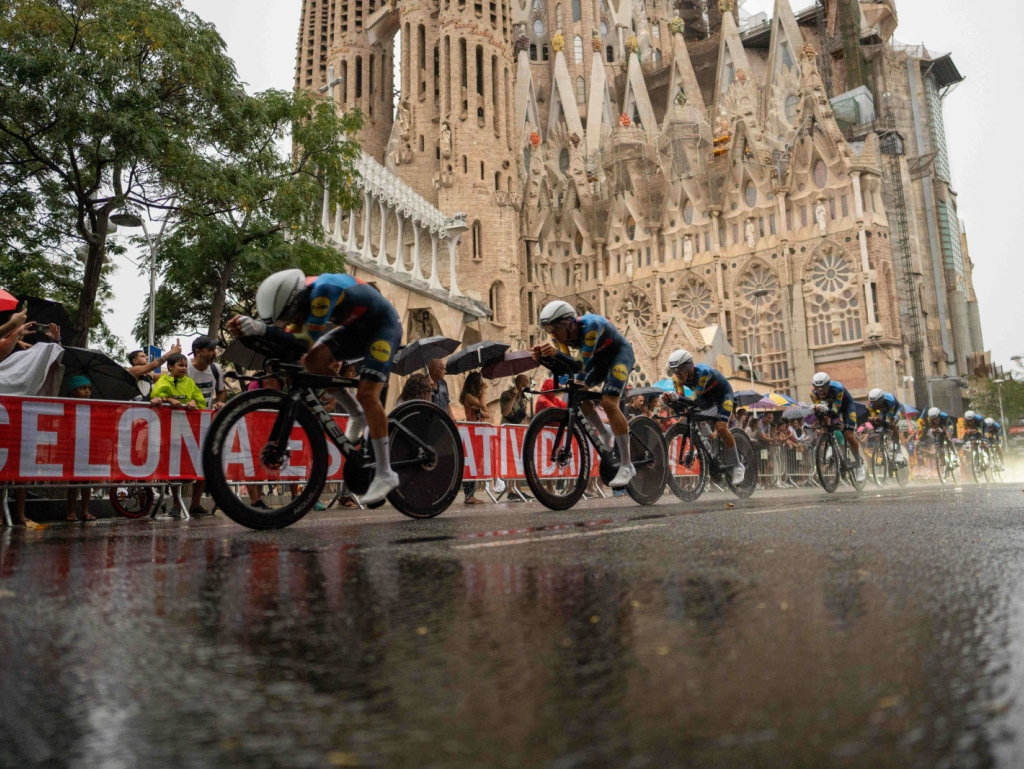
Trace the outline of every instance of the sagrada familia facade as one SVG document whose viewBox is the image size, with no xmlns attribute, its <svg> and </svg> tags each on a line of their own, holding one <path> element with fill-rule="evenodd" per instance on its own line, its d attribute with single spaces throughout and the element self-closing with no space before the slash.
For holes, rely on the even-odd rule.
<svg viewBox="0 0 1024 769">
<path fill-rule="evenodd" d="M 859 396 L 877 385 L 924 405 L 928 380 L 970 373 L 984 350 L 970 258 L 951 180 L 942 121 L 943 98 L 963 79 L 950 57 L 895 42 L 896 0 L 823 0 L 795 15 L 788 0 L 776 0 L 772 18 L 742 16 L 730 0 L 303 0 L 295 85 L 334 99 L 339 109 L 362 109 L 365 205 L 360 211 L 333 211 L 325 200 L 324 225 L 350 254 L 351 270 L 378 285 L 405 315 L 408 339 L 440 332 L 470 341 L 493 338 L 523 349 L 542 337 L 536 315 L 545 302 L 558 297 L 611 318 L 633 343 L 637 357 L 636 384 L 661 379 L 669 352 L 680 346 L 731 373 L 807 399 L 813 373 L 824 368 Z M 395 56 L 400 58 L 400 82 L 394 92 Z M 942 380 L 932 398 L 943 406 Z"/>
</svg>

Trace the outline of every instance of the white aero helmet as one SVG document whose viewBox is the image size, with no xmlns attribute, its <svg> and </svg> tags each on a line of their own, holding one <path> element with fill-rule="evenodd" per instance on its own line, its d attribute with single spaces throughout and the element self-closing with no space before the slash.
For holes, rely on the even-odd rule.
<svg viewBox="0 0 1024 769">
<path fill-rule="evenodd" d="M 565 301 L 557 300 L 548 303 L 540 312 L 539 320 L 541 327 L 546 326 L 567 318 L 576 318 L 576 312 L 572 305 Z"/>
<path fill-rule="evenodd" d="M 964 415 L 964 419 L 967 421 L 975 420 L 974 419 L 976 415 L 974 411 L 973 410 L 969 410 Z"/>
<path fill-rule="evenodd" d="M 881 388 L 873 388 L 869 393 L 868 398 L 871 403 L 875 403 L 883 399 L 884 393 Z"/>
<path fill-rule="evenodd" d="M 941 412 L 938 407 L 933 407 L 928 410 L 927 415 L 929 418 L 934 419 L 939 418 Z"/>
<path fill-rule="evenodd" d="M 994 418 L 989 417 L 984 420 L 984 424 L 987 426 L 992 426 L 995 422 Z"/>
<path fill-rule="evenodd" d="M 831 384 L 830 376 L 824 372 L 817 372 L 812 379 L 812 386 L 815 388 L 824 388 Z"/>
<path fill-rule="evenodd" d="M 290 269 L 275 273 L 265 279 L 257 290 L 256 299 L 256 308 L 261 320 L 267 323 L 273 323 L 280 319 L 288 306 L 306 286 L 306 277 L 300 269 Z"/>
<path fill-rule="evenodd" d="M 667 366 L 670 371 L 676 370 L 685 364 L 693 362 L 693 357 L 691 353 L 682 349 L 676 349 L 669 357 Z"/>
</svg>

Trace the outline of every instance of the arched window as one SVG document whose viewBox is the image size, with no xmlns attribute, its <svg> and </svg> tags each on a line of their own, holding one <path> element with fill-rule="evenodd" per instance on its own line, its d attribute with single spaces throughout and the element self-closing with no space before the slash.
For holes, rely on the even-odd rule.
<svg viewBox="0 0 1024 769">
<path fill-rule="evenodd" d="M 860 301 L 861 295 L 856 284 L 854 266 L 845 254 L 828 244 L 808 269 L 808 284 L 813 288 L 807 301 L 808 326 L 811 330 L 813 346 L 822 346 L 836 343 L 856 341 L 862 338 Z"/>
<path fill-rule="evenodd" d="M 478 260 L 482 259 L 482 228 L 479 220 L 474 220 L 471 230 L 472 236 L 472 257 L 474 260 Z"/>
<path fill-rule="evenodd" d="M 577 64 L 582 64 L 584 60 L 584 49 L 582 36 L 576 35 L 574 39 L 574 57 Z"/>
<path fill-rule="evenodd" d="M 534 21 L 533 28 L 534 34 L 540 36 L 544 34 L 545 29 L 545 25 L 541 19 L 537 19 Z"/>
<path fill-rule="evenodd" d="M 535 43 L 531 43 L 529 47 L 529 57 L 531 61 L 537 61 L 537 47 Z"/>
<path fill-rule="evenodd" d="M 734 347 L 754 357 L 760 377 L 777 389 L 784 390 L 789 387 L 789 375 L 786 330 L 783 320 L 782 299 L 778 278 L 766 264 L 755 260 L 744 272 L 736 283 L 735 314 L 737 321 Z"/>
<path fill-rule="evenodd" d="M 581 21 L 581 0 L 572 0 L 572 5 L 573 21 L 577 22 Z"/>
<path fill-rule="evenodd" d="M 614 50 L 613 46 L 606 46 L 606 59 L 608 63 L 614 63 L 615 59 L 614 58 Z"/>
<path fill-rule="evenodd" d="M 499 192 L 500 189 L 500 172 L 496 172 L 494 176 L 494 189 Z"/>
<path fill-rule="evenodd" d="M 497 281 L 491 285 L 489 292 L 489 305 L 492 312 L 492 321 L 497 324 L 502 325 L 506 324 L 506 300 L 504 283 Z"/>
<path fill-rule="evenodd" d="M 585 104 L 587 96 L 586 93 L 586 85 L 583 77 L 578 77 L 575 84 L 576 98 L 578 104 Z"/>
<path fill-rule="evenodd" d="M 562 149 L 559 156 L 559 167 L 561 172 L 563 173 L 567 172 L 570 164 L 570 157 L 569 153 L 567 149 Z"/>
</svg>

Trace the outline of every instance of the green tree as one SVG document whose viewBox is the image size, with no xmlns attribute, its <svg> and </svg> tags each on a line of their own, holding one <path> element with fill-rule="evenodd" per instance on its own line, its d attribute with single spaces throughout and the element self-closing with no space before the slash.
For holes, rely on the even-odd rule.
<svg viewBox="0 0 1024 769">
<path fill-rule="evenodd" d="M 302 90 L 292 93 L 270 90 L 246 99 L 234 131 L 209 151 L 191 161 L 178 204 L 177 221 L 157 252 L 163 281 L 156 298 L 157 337 L 200 332 L 218 336 L 230 311 L 251 313 L 257 287 L 268 274 L 295 266 L 310 274 L 344 271 L 344 259 L 337 249 L 328 243 L 320 221 L 325 188 L 332 200 L 349 209 L 360 204 L 353 183 L 359 148 L 353 137 L 363 123 L 359 111 L 338 115 L 332 102 L 316 98 Z M 148 306 L 140 315 L 133 332 L 144 339 L 148 323 Z M 289 132 L 294 149 L 289 155 L 281 146 Z"/>
<path fill-rule="evenodd" d="M 0 188 L 0 254 L 15 260 L 43 259 L 40 270 L 81 248 L 85 258 L 81 270 L 50 270 L 52 279 L 64 281 L 75 326 L 64 340 L 82 346 L 96 320 L 97 299 L 102 296 L 110 215 L 125 206 L 169 209 L 200 154 L 231 128 L 233 120 L 244 113 L 246 99 L 222 39 L 213 28 L 173 0 L 0 0 Z"/>
<path fill-rule="evenodd" d="M 1021 372 L 1017 371 L 1017 379 L 1006 378 L 1002 385 L 995 385 L 992 380 L 981 378 L 972 380 L 970 395 L 970 409 L 982 412 L 985 416 L 1001 420 L 999 394 L 1001 388 L 1002 394 L 1002 405 L 1006 420 L 1008 424 L 1004 424 L 1004 429 L 1015 421 L 1024 417 L 1024 377 Z"/>
</svg>

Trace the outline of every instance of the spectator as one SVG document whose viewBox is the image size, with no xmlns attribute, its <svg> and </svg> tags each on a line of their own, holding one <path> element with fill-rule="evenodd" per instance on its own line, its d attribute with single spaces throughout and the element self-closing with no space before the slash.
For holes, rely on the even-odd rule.
<svg viewBox="0 0 1024 769">
<path fill-rule="evenodd" d="M 397 403 L 402 403 L 413 400 L 421 400 L 432 401 L 433 390 L 430 379 L 427 375 L 420 373 L 414 373 L 406 381 Z"/>
<path fill-rule="evenodd" d="M 159 376 L 153 374 L 172 354 L 181 353 L 180 341 L 176 340 L 168 352 L 150 362 L 145 350 L 136 350 L 129 353 L 127 357 L 129 364 L 128 372 L 134 376 L 139 384 L 140 393 L 144 396 L 150 396 L 152 388 Z"/>
<path fill-rule="evenodd" d="M 528 417 L 529 405 L 529 400 L 525 393 L 531 383 L 530 378 L 525 374 L 519 374 L 514 378 L 512 386 L 501 394 L 499 403 L 501 414 L 501 424 L 523 425 Z M 506 488 L 508 502 L 520 502 L 532 499 L 518 488 L 517 482 L 513 480 L 508 482 Z"/>
<path fill-rule="evenodd" d="M 188 360 L 185 355 L 178 353 L 169 356 L 167 360 L 168 366 L 168 374 L 162 375 L 153 388 L 151 402 L 153 406 L 167 405 L 186 408 L 190 410 L 206 409 L 206 402 L 204 396 L 195 383 L 188 375 Z"/>
<path fill-rule="evenodd" d="M 645 398 L 641 395 L 630 396 L 627 409 L 623 414 L 628 418 L 646 415 L 645 406 Z"/>
<path fill-rule="evenodd" d="M 541 388 L 542 393 L 537 399 L 535 403 L 535 412 L 539 412 L 547 408 L 554 408 L 567 409 L 567 403 L 556 395 L 551 392 L 554 390 L 554 382 L 552 378 L 548 378 L 542 383 Z"/>
<path fill-rule="evenodd" d="M 63 350 L 60 346 L 60 328 L 53 323 L 43 328 L 42 324 L 27 323 L 27 313 L 21 309 L 13 314 L 0 327 L 0 394 L 15 395 L 34 395 L 53 397 L 58 395 L 64 372 L 62 364 Z"/>
<path fill-rule="evenodd" d="M 486 393 L 487 385 L 479 371 L 474 371 L 467 377 L 460 395 L 460 402 L 464 408 L 467 421 L 474 422 L 490 422 L 492 416 L 486 406 Z M 475 493 L 478 484 L 472 481 L 464 483 L 465 503 L 469 505 L 483 504 L 483 501 L 476 498 Z"/>
<path fill-rule="evenodd" d="M 89 511 L 89 504 L 91 497 L 91 488 L 68 488 L 67 493 L 67 515 L 65 520 L 70 522 L 83 521 L 95 521 L 96 519 Z M 90 399 L 92 395 L 92 382 L 85 376 L 78 375 L 68 378 L 69 397 L 75 399 Z M 79 511 L 76 517 L 76 503 Z"/>
<path fill-rule="evenodd" d="M 193 358 L 188 364 L 188 374 L 202 393 L 208 407 L 217 412 L 225 405 L 227 392 L 222 370 L 214 363 L 217 353 L 218 341 L 212 337 L 203 335 L 196 338 L 192 343 Z M 207 511 L 201 504 L 205 486 L 203 479 L 193 482 L 189 514 L 193 516 L 213 515 L 213 511 Z"/>
</svg>

